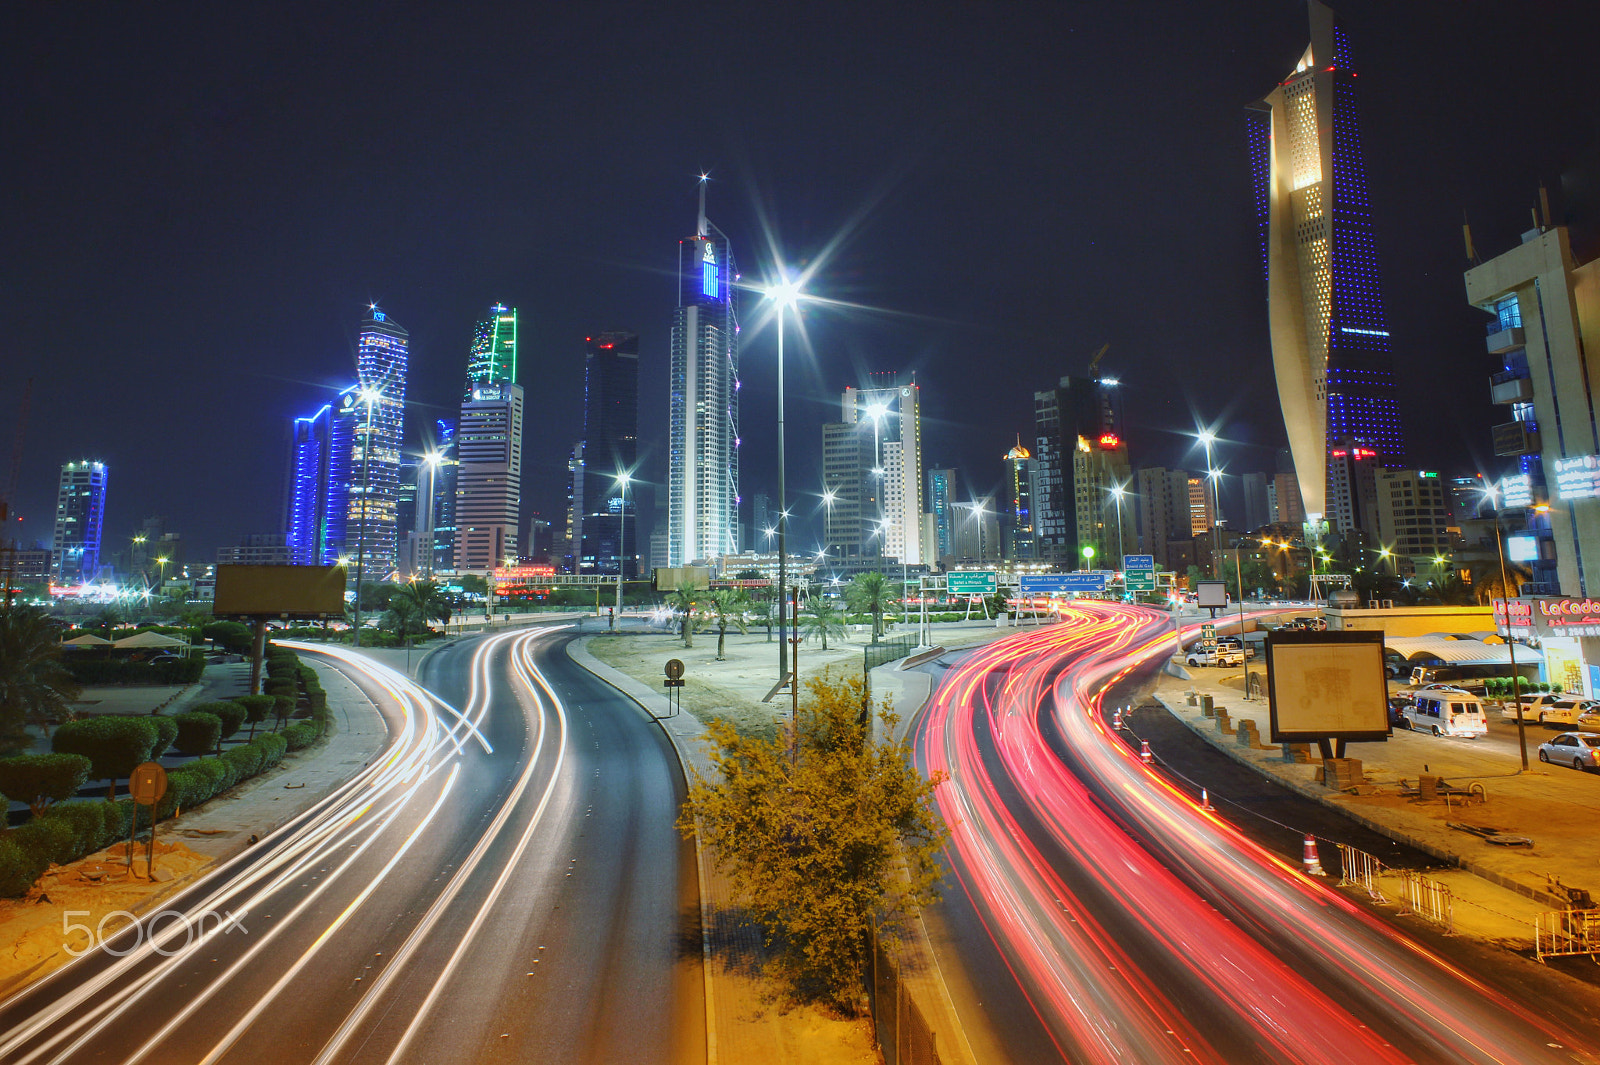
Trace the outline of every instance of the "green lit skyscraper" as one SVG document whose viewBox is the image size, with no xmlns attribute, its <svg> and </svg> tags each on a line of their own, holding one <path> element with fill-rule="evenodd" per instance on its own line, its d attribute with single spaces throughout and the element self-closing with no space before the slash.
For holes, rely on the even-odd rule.
<svg viewBox="0 0 1600 1065">
<path fill-rule="evenodd" d="M 454 561 L 457 572 L 485 572 L 517 557 L 520 507 L 521 447 L 523 391 L 516 381 L 517 310 L 496 304 L 476 327 L 468 364 L 468 376 L 455 438 L 457 452 Z"/>
<path fill-rule="evenodd" d="M 489 316 L 476 325 L 469 361 L 464 399 L 470 399 L 474 385 L 495 382 L 514 382 L 517 375 L 517 311 L 497 304 L 490 308 Z"/>
</svg>

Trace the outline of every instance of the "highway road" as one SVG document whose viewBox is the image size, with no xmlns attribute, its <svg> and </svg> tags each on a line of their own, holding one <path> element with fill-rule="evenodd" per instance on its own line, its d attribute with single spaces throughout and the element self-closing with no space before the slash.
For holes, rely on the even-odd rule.
<svg viewBox="0 0 1600 1065">
<path fill-rule="evenodd" d="M 1459 966 L 1259 845 L 1141 763 L 1110 730 L 1098 707 L 1104 691 L 1173 647 L 1168 617 L 1144 608 L 1085 602 L 1069 607 L 1060 624 L 1001 640 L 965 658 L 947 675 L 915 726 L 914 746 L 920 767 L 952 776 L 936 794 L 954 836 L 946 854 L 956 883 L 945 924 L 998 1035 L 991 1050 L 1015 1061 L 1063 1060 L 1077 1063 L 1596 1062 L 1600 1057 L 1594 1029 L 1575 1030 L 1541 1002 L 1525 1001 Z"/>
<path fill-rule="evenodd" d="M 633 703 L 569 661 L 563 649 L 571 631 L 550 626 L 467 639 L 438 650 L 423 663 L 418 683 L 350 651 L 291 644 L 336 665 L 371 694 L 391 727 L 388 747 L 353 779 L 307 812 L 192 885 L 151 916 L 0 1005 L 0 1060 L 4 1062 L 475 1062 L 494 1061 L 679 1063 L 706 1060 L 693 852 L 673 828 L 685 785 L 667 738 Z"/>
</svg>

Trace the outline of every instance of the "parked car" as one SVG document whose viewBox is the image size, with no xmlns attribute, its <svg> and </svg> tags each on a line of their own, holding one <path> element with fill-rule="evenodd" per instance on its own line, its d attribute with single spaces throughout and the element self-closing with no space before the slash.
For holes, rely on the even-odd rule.
<svg viewBox="0 0 1600 1065">
<path fill-rule="evenodd" d="M 1246 643 L 1236 636 L 1219 636 L 1216 641 L 1219 647 L 1230 647 L 1241 651 L 1246 659 L 1255 657 L 1256 652 L 1254 647 Z"/>
<path fill-rule="evenodd" d="M 1201 641 L 1186 652 L 1185 661 L 1188 666 L 1218 666 L 1243 665 L 1245 660 L 1242 651 L 1236 647 L 1220 646 L 1217 641 Z"/>
<path fill-rule="evenodd" d="M 1406 709 L 1414 705 L 1412 696 L 1404 694 L 1393 694 L 1388 699 L 1389 722 L 1391 727 L 1409 728 L 1409 723 L 1404 716 Z"/>
<path fill-rule="evenodd" d="M 1531 715 L 1541 724 L 1576 725 L 1578 717 L 1584 712 L 1600 708 L 1600 703 L 1579 697 L 1567 696 L 1556 698 L 1541 706 Z M 1525 710 L 1525 717 L 1529 716 Z"/>
<path fill-rule="evenodd" d="M 1580 729 L 1600 732 L 1600 704 L 1596 704 L 1593 708 L 1582 711 L 1577 716 L 1576 725 Z"/>
<path fill-rule="evenodd" d="M 1325 631 L 1327 627 L 1326 619 L 1318 617 L 1294 618 L 1282 625 L 1280 631 Z"/>
<path fill-rule="evenodd" d="M 1522 715 L 1524 721 L 1538 721 L 1538 711 L 1564 697 L 1558 693 L 1525 694 L 1521 697 Z M 1502 717 L 1514 721 L 1518 716 L 1515 703 L 1509 699 L 1502 702 Z"/>
<path fill-rule="evenodd" d="M 1418 690 L 1413 698 L 1411 706 L 1401 711 L 1407 728 L 1430 732 L 1434 735 L 1475 738 L 1487 734 L 1488 728 L 1482 704 L 1476 696 L 1458 689 L 1441 688 Z"/>
<path fill-rule="evenodd" d="M 1541 744 L 1538 749 L 1538 756 L 1541 762 L 1569 765 L 1581 771 L 1600 766 L 1600 736 L 1583 733 L 1565 732 Z"/>
</svg>

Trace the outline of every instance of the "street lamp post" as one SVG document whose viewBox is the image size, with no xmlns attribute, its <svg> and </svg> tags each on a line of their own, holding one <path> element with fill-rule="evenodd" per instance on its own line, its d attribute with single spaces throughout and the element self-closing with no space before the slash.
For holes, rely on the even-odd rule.
<svg viewBox="0 0 1600 1065">
<path fill-rule="evenodd" d="M 1212 546 L 1212 561 L 1213 573 L 1221 572 L 1216 558 L 1220 552 L 1220 545 L 1217 534 L 1217 521 L 1220 510 L 1218 491 L 1218 471 L 1213 467 L 1212 445 L 1216 438 L 1214 433 L 1207 429 L 1201 431 L 1198 437 L 1204 448 L 1208 479 L 1211 483 L 1212 497 L 1212 509 L 1210 517 L 1210 527 Z"/>
<path fill-rule="evenodd" d="M 364 570 L 365 543 L 368 533 L 367 523 L 368 499 L 370 492 L 370 460 L 373 442 L 373 407 L 380 393 L 371 389 L 363 389 L 359 395 L 368 408 L 362 449 L 363 457 L 362 495 L 358 524 L 358 541 L 354 624 L 352 645 L 360 647 L 362 620 L 362 604 L 361 599 Z"/>
<path fill-rule="evenodd" d="M 623 611 L 623 584 L 625 577 L 626 560 L 625 543 L 627 491 L 631 478 L 627 471 L 618 472 L 616 481 L 622 488 L 621 506 L 619 515 L 618 578 L 617 582 L 616 605 L 610 627 L 614 631 Z"/>
<path fill-rule="evenodd" d="M 1236 536 L 1234 548 L 1238 594 L 1239 636 L 1241 653 L 1245 656 L 1245 686 L 1244 697 L 1246 701 L 1250 701 L 1250 675 L 1245 640 L 1245 630 L 1244 593 L 1242 578 L 1242 566 L 1240 544 L 1241 538 Z"/>
<path fill-rule="evenodd" d="M 784 338 L 785 310 L 798 301 L 798 284 L 785 278 L 768 292 L 777 304 L 777 407 L 778 517 L 777 536 L 779 557 L 778 578 L 779 678 L 780 682 L 789 676 L 788 642 L 786 637 L 787 585 L 786 544 L 788 512 L 786 494 L 785 447 Z M 798 676 L 793 682 L 798 685 Z"/>
<path fill-rule="evenodd" d="M 1485 490 L 1494 511 L 1497 547 L 1502 584 L 1501 588 L 1502 600 L 1505 604 L 1506 632 L 1506 642 L 1512 673 L 1513 695 L 1518 731 L 1521 771 L 1527 772 L 1529 767 L 1523 710 L 1520 697 L 1520 676 L 1517 670 L 1514 647 L 1515 643 L 1511 629 L 1510 599 L 1511 595 L 1505 558 L 1502 527 L 1499 509 L 1499 489 L 1497 485 Z"/>
<path fill-rule="evenodd" d="M 1110 490 L 1116 505 L 1118 524 L 1119 570 L 1125 570 L 1125 544 L 1122 511 L 1122 502 L 1125 491 L 1123 484 L 1116 484 Z"/>
<path fill-rule="evenodd" d="M 434 574 L 434 544 L 436 533 L 436 481 L 437 469 L 443 458 L 442 452 L 433 451 L 425 454 L 423 461 L 428 471 L 428 491 L 425 507 L 426 520 L 424 526 L 427 535 L 424 547 L 426 554 L 425 579 L 432 581 Z"/>
</svg>

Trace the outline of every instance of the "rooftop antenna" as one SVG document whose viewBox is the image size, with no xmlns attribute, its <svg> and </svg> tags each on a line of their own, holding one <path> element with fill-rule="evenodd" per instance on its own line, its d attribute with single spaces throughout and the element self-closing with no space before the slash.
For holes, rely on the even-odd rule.
<svg viewBox="0 0 1600 1065">
<path fill-rule="evenodd" d="M 1477 265 L 1480 261 L 1474 246 L 1469 221 L 1464 208 L 1462 229 L 1466 256 L 1469 262 Z"/>
<path fill-rule="evenodd" d="M 709 235 L 705 204 L 706 198 L 706 188 L 709 178 L 708 173 L 702 172 L 699 179 L 699 197 L 697 235 L 704 238 Z"/>
<path fill-rule="evenodd" d="M 1550 206 L 1549 199 L 1548 190 L 1545 184 L 1541 181 L 1539 188 L 1540 213 L 1542 218 L 1542 223 L 1544 228 L 1548 229 L 1551 224 Z"/>
</svg>

